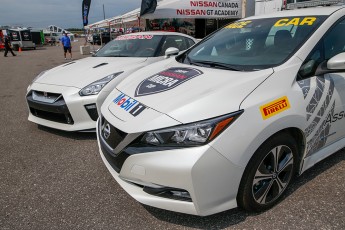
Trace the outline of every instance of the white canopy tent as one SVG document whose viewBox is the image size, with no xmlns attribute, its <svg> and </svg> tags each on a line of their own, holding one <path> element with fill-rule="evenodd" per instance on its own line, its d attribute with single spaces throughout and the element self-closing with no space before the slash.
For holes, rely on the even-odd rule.
<svg viewBox="0 0 345 230">
<path fill-rule="evenodd" d="M 120 16 L 113 17 L 109 19 L 109 22 L 111 26 L 115 25 L 122 24 L 122 15 L 118 15 Z"/>
<path fill-rule="evenodd" d="M 245 14 L 243 5 L 245 4 L 246 0 L 228 0 L 206 1 L 184 0 L 161 0 L 163 1 L 158 1 L 156 9 L 153 13 L 149 13 L 141 16 L 146 19 L 169 18 L 201 18 L 206 19 L 229 18 L 235 18 L 233 19 L 241 18 Z"/>
<path fill-rule="evenodd" d="M 123 23 L 127 22 L 136 21 L 139 19 L 140 13 L 140 8 L 138 8 L 134 10 L 122 15 L 122 17 L 121 15 L 122 21 Z"/>
</svg>

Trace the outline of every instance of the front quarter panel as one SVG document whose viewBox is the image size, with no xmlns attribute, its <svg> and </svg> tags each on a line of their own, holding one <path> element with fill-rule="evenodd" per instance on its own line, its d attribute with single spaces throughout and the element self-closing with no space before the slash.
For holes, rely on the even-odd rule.
<svg viewBox="0 0 345 230">
<path fill-rule="evenodd" d="M 278 70 L 251 93 L 241 104 L 240 109 L 244 109 L 244 113 L 219 136 L 211 145 L 233 163 L 241 167 L 245 167 L 254 153 L 264 141 L 274 134 L 284 129 L 292 127 L 305 131 L 305 108 L 303 103 L 299 103 L 303 100 L 303 94 L 301 89 L 295 81 L 295 77 L 302 62 L 297 58 L 293 58 L 289 62 Z M 285 98 L 288 102 L 288 106 L 280 111 L 268 116 L 264 117 L 263 109 L 268 107 L 276 102 L 281 103 Z"/>
</svg>

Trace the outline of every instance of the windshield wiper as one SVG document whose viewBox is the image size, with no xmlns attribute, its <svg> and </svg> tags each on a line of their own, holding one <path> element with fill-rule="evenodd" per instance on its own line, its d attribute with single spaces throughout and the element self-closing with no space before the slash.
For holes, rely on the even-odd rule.
<svg viewBox="0 0 345 230">
<path fill-rule="evenodd" d="M 190 65 L 194 65 L 198 66 L 205 67 L 205 64 L 199 62 L 195 62 L 191 60 L 191 59 L 187 54 L 186 58 Z"/>
<path fill-rule="evenodd" d="M 217 68 L 225 69 L 228 70 L 237 71 L 241 71 L 241 69 L 239 69 L 227 64 L 215 62 L 209 61 L 193 61 L 195 62 L 191 62 L 191 64 L 202 66 L 202 65 L 206 65 L 210 67 Z"/>
</svg>

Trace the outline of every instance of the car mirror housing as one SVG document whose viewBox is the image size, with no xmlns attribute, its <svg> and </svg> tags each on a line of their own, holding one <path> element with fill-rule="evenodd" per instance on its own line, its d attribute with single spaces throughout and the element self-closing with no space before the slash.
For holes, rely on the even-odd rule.
<svg viewBox="0 0 345 230">
<path fill-rule="evenodd" d="M 179 53 L 179 49 L 178 49 L 174 47 L 170 47 L 166 49 L 165 54 L 165 58 L 168 58 L 173 55 L 177 55 Z"/>
<path fill-rule="evenodd" d="M 329 60 L 328 60 L 327 64 L 327 68 L 331 70 L 340 70 L 345 71 L 345 52 L 344 52 L 336 55 Z"/>
<path fill-rule="evenodd" d="M 317 68 L 316 72 L 315 73 L 316 76 L 320 76 L 325 74 L 330 73 L 345 72 L 345 54 L 344 52 L 336 55 L 327 61 L 326 60 L 321 63 Z"/>
</svg>

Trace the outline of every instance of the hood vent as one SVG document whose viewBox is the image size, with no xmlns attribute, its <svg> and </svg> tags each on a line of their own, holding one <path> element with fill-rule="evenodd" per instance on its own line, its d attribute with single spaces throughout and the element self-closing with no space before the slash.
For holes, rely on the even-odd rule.
<svg viewBox="0 0 345 230">
<path fill-rule="evenodd" d="M 70 62 L 64 65 L 63 66 L 63 67 L 76 63 L 74 62 Z"/>
<path fill-rule="evenodd" d="M 99 64 L 93 67 L 93 68 L 97 68 L 108 64 L 109 63 L 102 63 L 100 64 Z"/>
</svg>

